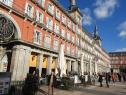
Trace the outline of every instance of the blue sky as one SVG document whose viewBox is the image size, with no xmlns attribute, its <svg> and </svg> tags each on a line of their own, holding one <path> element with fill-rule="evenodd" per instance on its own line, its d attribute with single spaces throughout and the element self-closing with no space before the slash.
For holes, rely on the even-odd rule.
<svg viewBox="0 0 126 95">
<path fill-rule="evenodd" d="M 93 22 L 96 20 L 97 25 L 99 34 L 101 36 L 102 40 L 102 46 L 105 50 L 109 52 L 114 51 L 126 51 L 126 0 L 76 0 L 77 4 L 77 5 L 80 9 L 83 14 L 83 25 L 88 31 L 92 33 L 94 27 Z M 69 5 L 69 0 L 59 0 L 62 5 L 66 8 L 68 8 L 70 4 Z"/>
</svg>

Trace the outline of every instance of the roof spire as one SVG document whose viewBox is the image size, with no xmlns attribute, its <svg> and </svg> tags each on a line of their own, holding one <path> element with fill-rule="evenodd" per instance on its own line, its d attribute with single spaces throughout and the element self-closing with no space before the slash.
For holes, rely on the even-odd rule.
<svg viewBox="0 0 126 95">
<path fill-rule="evenodd" d="M 98 33 L 97 24 L 96 26 L 96 21 L 94 21 L 94 39 L 96 40 L 100 40 L 100 38 Z"/>
</svg>

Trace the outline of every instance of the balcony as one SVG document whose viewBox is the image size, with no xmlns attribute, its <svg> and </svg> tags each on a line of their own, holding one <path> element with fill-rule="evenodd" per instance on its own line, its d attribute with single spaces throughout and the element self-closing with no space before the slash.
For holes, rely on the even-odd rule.
<svg viewBox="0 0 126 95">
<path fill-rule="evenodd" d="M 13 3 L 13 0 L 0 0 L 0 2 L 1 2 L 10 7 L 12 7 Z"/>
<path fill-rule="evenodd" d="M 60 34 L 60 31 L 58 29 L 54 29 L 54 31 L 56 34 Z"/>
</svg>

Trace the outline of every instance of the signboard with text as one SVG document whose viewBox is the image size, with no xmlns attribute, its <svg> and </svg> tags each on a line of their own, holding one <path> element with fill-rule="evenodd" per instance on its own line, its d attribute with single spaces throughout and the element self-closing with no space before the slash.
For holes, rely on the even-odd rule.
<svg viewBox="0 0 126 95">
<path fill-rule="evenodd" d="M 11 78 L 11 73 L 7 72 L 0 72 L 0 95 L 8 95 L 10 86 Z"/>
</svg>

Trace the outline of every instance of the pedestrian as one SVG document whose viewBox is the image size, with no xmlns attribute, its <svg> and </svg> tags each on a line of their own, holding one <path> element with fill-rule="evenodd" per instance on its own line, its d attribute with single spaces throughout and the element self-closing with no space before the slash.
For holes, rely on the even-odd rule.
<svg viewBox="0 0 126 95">
<path fill-rule="evenodd" d="M 109 74 L 107 72 L 105 75 L 106 84 L 109 89 Z"/>
<path fill-rule="evenodd" d="M 22 90 L 23 95 L 35 95 L 36 91 L 37 93 L 38 88 L 38 84 L 39 80 L 38 82 L 38 77 L 35 73 L 34 75 L 32 74 L 27 74 L 27 76 L 25 80 L 25 83 Z"/>
<path fill-rule="evenodd" d="M 108 73 L 108 81 L 110 84 L 111 80 L 111 75 L 112 74 Z"/>
<path fill-rule="evenodd" d="M 87 72 L 84 76 L 85 76 L 85 86 L 87 86 L 88 78 Z"/>
<path fill-rule="evenodd" d="M 121 81 L 121 74 L 119 73 L 117 73 L 118 79 L 120 83 Z"/>
<path fill-rule="evenodd" d="M 103 80 L 103 76 L 100 72 L 99 75 L 98 83 L 99 82 L 100 83 L 100 87 L 104 86 L 102 84 Z"/>
<path fill-rule="evenodd" d="M 112 80 L 114 84 L 115 82 L 115 76 L 113 72 L 111 76 L 112 76 Z"/>
<path fill-rule="evenodd" d="M 54 87 L 56 84 L 56 77 L 54 73 L 54 71 L 53 69 L 50 76 L 49 74 L 48 81 L 48 95 L 53 95 L 53 91 Z"/>
<path fill-rule="evenodd" d="M 78 82 L 78 77 L 76 73 L 74 76 L 74 86 L 76 89 Z"/>
<path fill-rule="evenodd" d="M 122 73 L 123 80 L 125 83 L 126 79 L 126 74 L 124 73 Z"/>
<path fill-rule="evenodd" d="M 95 74 L 94 73 L 91 75 L 91 79 L 92 85 L 95 85 Z"/>
</svg>

